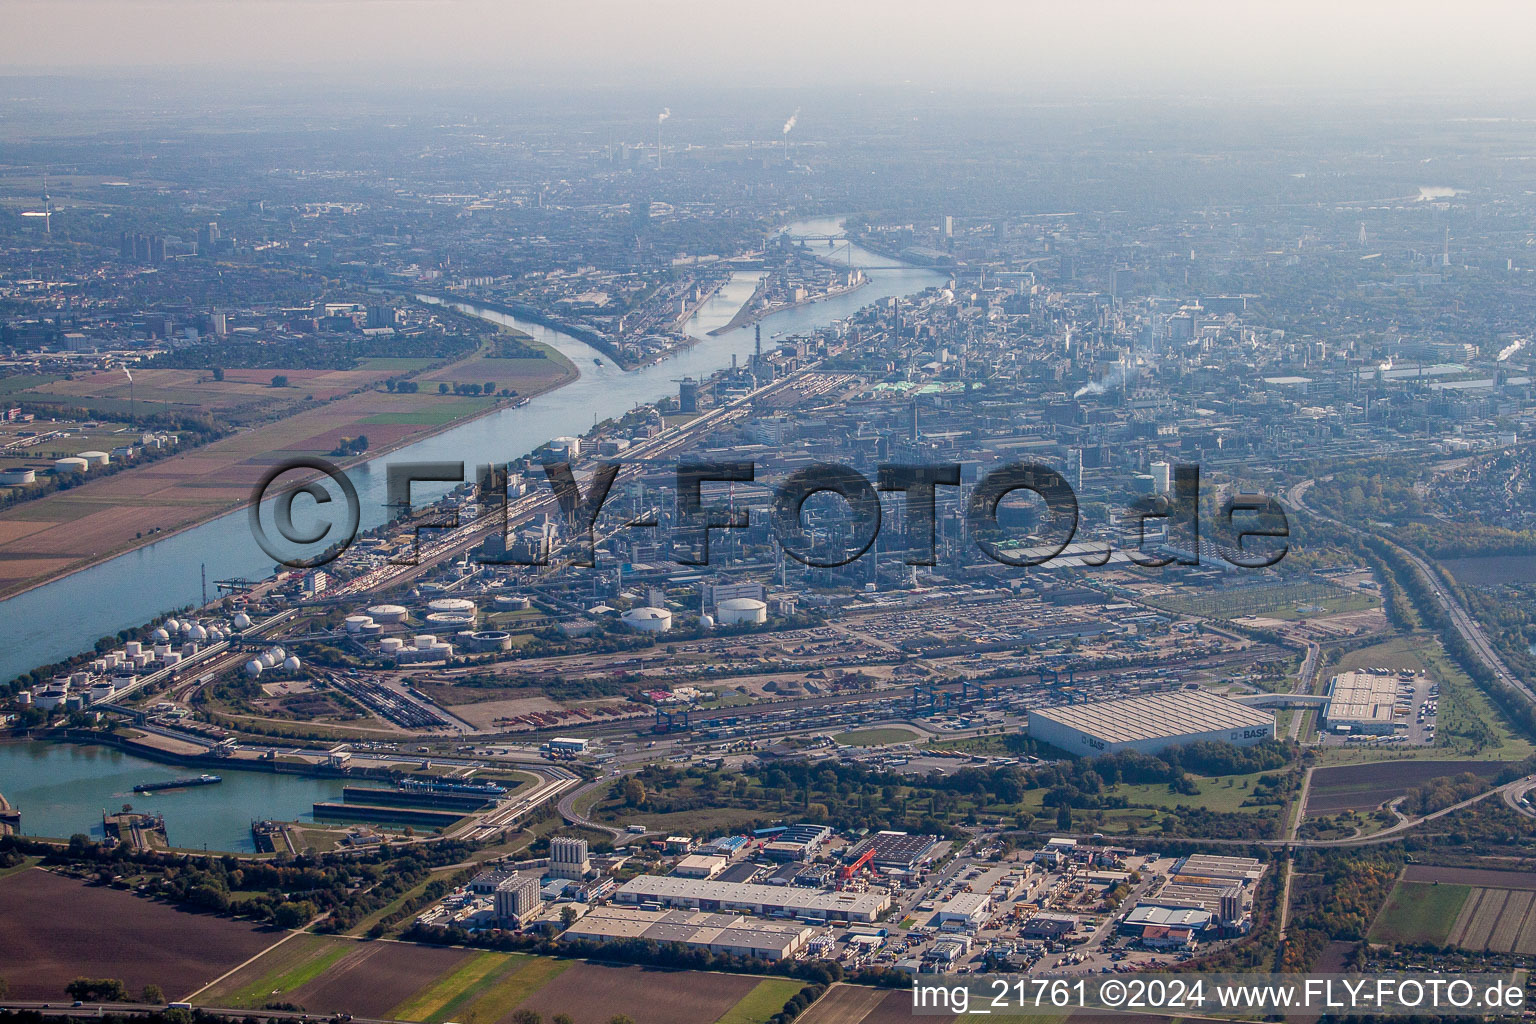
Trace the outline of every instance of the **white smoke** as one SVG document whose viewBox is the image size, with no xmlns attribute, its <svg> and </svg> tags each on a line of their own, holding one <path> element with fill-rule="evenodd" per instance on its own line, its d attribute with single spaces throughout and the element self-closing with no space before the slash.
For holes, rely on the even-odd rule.
<svg viewBox="0 0 1536 1024">
<path fill-rule="evenodd" d="M 659 125 L 670 117 L 670 108 L 665 108 L 658 114 L 657 121 L 658 125 Z"/>
<path fill-rule="evenodd" d="M 784 124 L 781 134 L 786 135 L 792 131 L 796 125 L 800 109 L 797 107 L 796 109 Z"/>
<path fill-rule="evenodd" d="M 133 378 L 131 372 L 127 366 L 123 366 L 122 369 L 129 383 L 133 383 Z"/>
<path fill-rule="evenodd" d="M 1512 356 L 1523 348 L 1527 343 L 1526 339 L 1519 339 L 1502 349 L 1497 358 L 1498 362 L 1506 361 Z"/>
<path fill-rule="evenodd" d="M 1084 386 L 1074 393 L 1074 399 L 1083 397 L 1101 395 L 1112 389 L 1120 387 L 1132 380 L 1136 374 L 1136 365 L 1122 362 L 1117 364 L 1110 372 L 1098 381 L 1093 381 Z"/>
</svg>

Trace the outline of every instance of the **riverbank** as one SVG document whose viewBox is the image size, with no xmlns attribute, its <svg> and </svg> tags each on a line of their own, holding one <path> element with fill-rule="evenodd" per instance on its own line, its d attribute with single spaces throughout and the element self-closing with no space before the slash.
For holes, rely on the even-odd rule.
<svg viewBox="0 0 1536 1024">
<path fill-rule="evenodd" d="M 109 543 L 104 549 L 61 570 L 0 585 L 0 602 L 12 599 L 204 525 L 221 517 L 249 508 L 252 499 L 248 493 L 240 499 L 155 528 L 150 534 L 135 530 L 136 536 Z M 337 457 L 318 453 L 345 471 L 506 409 L 514 402 L 519 404 L 571 384 L 580 377 L 580 369 L 566 356 L 548 346 L 538 346 L 546 350 L 546 358 L 563 370 L 558 376 L 526 390 L 518 389 L 517 397 L 493 401 L 467 415 L 453 417 L 437 423 L 421 423 L 419 428 L 353 456 Z M 66 497 L 78 502 L 88 497 L 82 487 L 44 497 L 26 507 Z M 237 435 L 247 443 L 260 432 L 291 426 L 292 417 Z M 446 372 L 480 356 L 478 352 L 466 358 L 421 371 L 415 376 Z M 277 448 L 270 454 L 312 455 L 317 453 L 301 449 Z M 93 515 L 127 507 L 95 502 Z M 174 457 L 206 457 L 208 445 Z M 24 544 L 34 533 L 18 537 L 15 542 Z M 166 508 L 185 510 L 185 506 L 166 503 Z M 134 524 L 121 526 L 124 535 Z M 155 464 L 164 469 L 167 459 Z M 133 475 L 129 473 L 106 479 Z M 0 558 L 5 555 L 0 545 Z"/>
<path fill-rule="evenodd" d="M 457 295 L 415 288 L 402 290 L 414 296 L 428 296 L 449 307 L 470 306 L 489 310 L 528 321 L 575 338 L 607 355 L 615 364 L 625 369 L 631 369 L 620 356 L 617 349 L 603 336 L 587 329 L 561 320 L 536 308 L 517 303 L 508 303 L 477 297 Z"/>
<path fill-rule="evenodd" d="M 775 303 L 757 310 L 750 307 L 762 293 L 767 284 L 762 285 L 728 324 L 708 332 L 711 336 L 722 334 L 748 325 L 776 314 L 854 293 L 868 285 L 870 281 L 867 275 L 855 284 L 832 289 L 793 303 Z"/>
<path fill-rule="evenodd" d="M 754 315 L 755 304 L 767 289 L 767 274 L 764 274 L 752 294 L 741 306 L 731 319 L 725 324 L 707 332 L 708 336 L 718 336 L 746 326 L 760 317 Z"/>
</svg>

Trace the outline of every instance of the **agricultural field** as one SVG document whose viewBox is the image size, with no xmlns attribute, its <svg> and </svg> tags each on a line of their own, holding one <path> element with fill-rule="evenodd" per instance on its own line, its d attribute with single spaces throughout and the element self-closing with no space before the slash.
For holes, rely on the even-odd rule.
<svg viewBox="0 0 1536 1024">
<path fill-rule="evenodd" d="M 149 984 L 159 985 L 169 998 L 181 998 L 279 941 L 285 933 L 246 922 L 181 910 L 110 888 L 91 885 L 35 868 L 0 876 L 0 975 L 7 980 L 11 997 L 24 1000 L 62 999 L 68 982 L 79 976 L 120 979 L 132 993 Z M 114 923 L 110 933 L 100 931 L 103 920 Z"/>
<path fill-rule="evenodd" d="M 1530 912 L 1536 893 L 1528 889 L 1473 888 L 1449 932 L 1448 944 L 1472 951 L 1536 953 L 1536 916 Z"/>
<path fill-rule="evenodd" d="M 339 1013 L 433 1024 L 462 1021 L 496 1024 L 521 1008 L 536 1011 L 546 1019 L 566 1012 L 579 1024 L 602 1024 L 622 1012 L 641 1024 L 763 1024 L 802 986 L 791 980 L 713 973 L 691 973 L 685 986 L 679 973 L 535 956 L 312 935 L 296 935 L 197 996 L 201 1005 L 257 1009 L 271 1003 L 294 1004 L 311 1013 Z"/>
<path fill-rule="evenodd" d="M 1433 779 L 1470 773 L 1489 780 L 1506 767 L 1497 761 L 1436 761 L 1413 759 L 1402 759 L 1320 767 L 1313 771 L 1305 812 L 1309 816 L 1331 815 L 1350 810 L 1368 811 Z"/>
<path fill-rule="evenodd" d="M 1473 952 L 1536 953 L 1536 873 L 1409 864 L 1370 930 L 1371 941 L 1454 946 Z"/>
<path fill-rule="evenodd" d="M 201 370 L 142 371 L 135 375 L 135 401 L 162 401 L 168 408 L 226 401 L 229 408 L 279 395 L 254 411 L 277 419 L 137 469 L 92 480 L 0 513 L 0 598 L 130 549 L 147 540 L 235 509 L 247 502 L 252 487 L 274 462 L 288 455 L 329 456 L 345 439 L 367 436 L 370 455 L 415 441 L 452 423 L 495 409 L 496 399 L 437 394 L 436 386 L 413 394 L 389 392 L 374 386 L 392 373 L 383 369 L 340 371 L 287 371 L 288 387 L 272 388 L 272 370 L 229 370 L 219 383 Z M 509 364 L 540 363 L 539 374 L 532 378 L 503 374 L 502 381 L 526 395 L 563 383 L 576 371 L 558 354 L 553 359 L 496 361 Z M 63 382 L 95 402 L 115 402 L 128 383 L 116 371 Z"/>
<path fill-rule="evenodd" d="M 628 1016 L 638 1024 L 713 1024 L 755 990 L 762 979 L 754 977 L 710 972 L 694 972 L 684 976 L 673 972 L 579 962 L 544 985 L 518 1006 L 538 1012 L 547 1020 L 557 1013 L 568 1013 L 577 1024 L 603 1024 L 619 1013 Z"/>
<path fill-rule="evenodd" d="M 1374 942 L 1388 943 L 1444 945 L 1472 889 L 1466 885 L 1421 883 L 1399 881 L 1372 926 L 1368 937 Z"/>
<path fill-rule="evenodd" d="M 838 984 L 828 989 L 825 995 L 811 1007 L 798 1019 L 797 1024 L 858 1024 L 890 994 L 886 990 Z"/>
</svg>

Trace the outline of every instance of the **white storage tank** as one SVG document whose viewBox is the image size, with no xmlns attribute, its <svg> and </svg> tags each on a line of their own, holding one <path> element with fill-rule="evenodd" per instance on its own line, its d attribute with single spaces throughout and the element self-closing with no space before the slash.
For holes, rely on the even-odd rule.
<svg viewBox="0 0 1536 1024">
<path fill-rule="evenodd" d="M 301 666 L 301 660 L 296 656 L 291 655 L 283 661 L 283 669 L 288 672 L 297 672 Z"/>
<path fill-rule="evenodd" d="M 252 621 L 247 613 L 241 611 L 236 614 L 233 619 L 233 623 L 236 628 L 241 630 L 251 627 Z"/>
<path fill-rule="evenodd" d="M 403 606 L 392 604 L 381 604 L 367 608 L 367 613 L 376 623 L 397 624 L 404 622 L 408 615 L 407 609 Z"/>
<path fill-rule="evenodd" d="M 56 460 L 53 464 L 53 471 L 56 476 L 63 476 L 83 474 L 89 470 L 89 464 L 85 459 L 77 457 L 67 457 Z"/>
<path fill-rule="evenodd" d="M 151 635 L 153 641 L 157 643 L 162 643 L 169 640 L 169 631 L 162 627 L 154 630 Z"/>
<path fill-rule="evenodd" d="M 36 470 L 29 468 L 11 468 L 0 471 L 0 486 L 22 486 L 36 483 Z"/>
<path fill-rule="evenodd" d="M 78 453 L 78 458 L 83 459 L 90 467 L 102 467 L 110 464 L 110 454 L 104 451 L 92 450 Z"/>
<path fill-rule="evenodd" d="M 393 654 L 397 652 L 404 646 L 404 642 L 398 637 L 386 637 L 380 643 L 381 650 L 387 654 Z"/>
<path fill-rule="evenodd" d="M 439 598 L 428 602 L 428 612 L 447 613 L 466 613 L 473 614 L 476 610 L 476 606 L 473 601 L 461 598 Z"/>
<path fill-rule="evenodd" d="M 767 616 L 767 606 L 763 601 L 749 598 L 734 598 L 719 602 L 716 606 L 716 618 L 721 625 L 758 624 L 766 622 Z"/>
<path fill-rule="evenodd" d="M 672 614 L 668 609 L 648 606 L 641 606 L 625 611 L 621 617 L 627 627 L 642 632 L 663 632 L 672 628 Z"/>
<path fill-rule="evenodd" d="M 364 628 L 374 623 L 373 617 L 359 614 L 348 616 L 345 621 L 345 627 L 347 632 L 351 634 L 358 634 L 363 632 Z"/>
<path fill-rule="evenodd" d="M 531 607 L 530 599 L 521 595 L 499 594 L 494 599 L 494 605 L 499 610 L 525 610 Z"/>
<path fill-rule="evenodd" d="M 260 660 L 256 659 L 252 659 L 246 663 L 244 667 L 247 674 L 252 677 L 256 677 L 260 675 L 264 668 Z"/>
</svg>

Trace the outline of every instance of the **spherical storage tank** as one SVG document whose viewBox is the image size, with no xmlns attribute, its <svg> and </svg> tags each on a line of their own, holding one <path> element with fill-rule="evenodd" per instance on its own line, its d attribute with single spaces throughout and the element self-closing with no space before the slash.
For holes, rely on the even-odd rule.
<svg viewBox="0 0 1536 1024">
<path fill-rule="evenodd" d="M 720 602 L 716 607 L 716 617 L 721 625 L 752 624 L 765 623 L 767 616 L 767 607 L 763 601 L 747 598 L 737 598 Z"/>
<path fill-rule="evenodd" d="M 367 614 L 377 623 L 397 624 L 405 621 L 408 615 L 407 609 L 403 606 L 391 604 L 381 604 L 367 608 Z"/>
<path fill-rule="evenodd" d="M 244 669 L 248 675 L 254 677 L 259 676 L 262 672 L 264 667 L 260 660 L 252 659 L 245 664 Z"/>
<path fill-rule="evenodd" d="M 282 666 L 285 671 L 291 672 L 295 672 L 299 670 L 301 666 L 301 660 L 296 656 L 291 655 L 283 661 Z"/>
<path fill-rule="evenodd" d="M 666 609 L 646 606 L 631 609 L 623 613 L 622 620 L 629 628 L 644 632 L 661 632 L 669 630 L 672 625 L 672 613 Z"/>
<path fill-rule="evenodd" d="M 88 471 L 89 464 L 85 459 L 77 457 L 68 457 L 56 460 L 53 465 L 54 475 L 61 475 L 82 474 Z"/>
<path fill-rule="evenodd" d="M 233 623 L 236 628 L 242 630 L 250 627 L 252 621 L 248 614 L 242 611 L 234 615 Z"/>
</svg>

